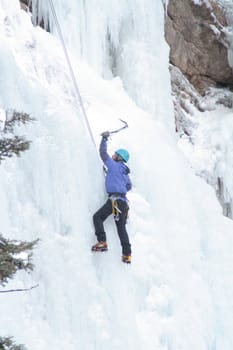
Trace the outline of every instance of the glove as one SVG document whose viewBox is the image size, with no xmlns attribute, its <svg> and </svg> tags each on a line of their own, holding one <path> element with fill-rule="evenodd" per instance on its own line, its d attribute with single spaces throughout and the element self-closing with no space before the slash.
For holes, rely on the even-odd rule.
<svg viewBox="0 0 233 350">
<path fill-rule="evenodd" d="M 101 136 L 107 140 L 110 135 L 110 132 L 108 131 L 104 131 L 106 132 L 102 132 L 101 135 Z"/>
</svg>

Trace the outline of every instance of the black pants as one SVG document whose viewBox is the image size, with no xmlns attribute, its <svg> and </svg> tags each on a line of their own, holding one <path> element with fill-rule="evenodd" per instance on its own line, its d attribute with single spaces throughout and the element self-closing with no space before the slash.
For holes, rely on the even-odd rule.
<svg viewBox="0 0 233 350">
<path fill-rule="evenodd" d="M 115 221 L 118 233 L 122 248 L 122 253 L 125 255 L 130 255 L 131 253 L 131 246 L 129 240 L 128 234 L 125 227 L 127 218 L 128 210 L 129 209 L 128 205 L 126 201 L 118 200 L 116 200 L 118 207 L 121 212 L 120 214 L 119 212 L 119 220 Z M 106 234 L 104 230 L 103 222 L 107 219 L 108 216 L 112 214 L 112 203 L 111 199 L 108 199 L 106 203 L 94 214 L 93 219 L 95 229 L 95 233 L 99 242 L 101 241 L 104 242 L 106 241 Z"/>
</svg>

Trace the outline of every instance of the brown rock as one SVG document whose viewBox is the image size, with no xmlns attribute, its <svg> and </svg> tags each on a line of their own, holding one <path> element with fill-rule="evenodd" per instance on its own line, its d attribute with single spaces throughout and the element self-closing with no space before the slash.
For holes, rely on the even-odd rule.
<svg viewBox="0 0 233 350">
<path fill-rule="evenodd" d="M 204 94 L 206 88 L 217 84 L 228 85 L 233 84 L 233 76 L 232 69 L 229 65 L 228 58 L 227 42 L 223 29 L 228 25 L 222 8 L 212 0 L 210 8 L 205 3 L 196 6 L 192 0 L 170 0 L 168 5 L 165 32 L 166 39 L 170 47 L 170 60 L 172 64 L 180 68 L 185 75 L 200 93 Z"/>
<path fill-rule="evenodd" d="M 20 5 L 21 9 L 25 10 L 27 12 L 29 9 L 29 0 L 20 0 Z"/>
</svg>

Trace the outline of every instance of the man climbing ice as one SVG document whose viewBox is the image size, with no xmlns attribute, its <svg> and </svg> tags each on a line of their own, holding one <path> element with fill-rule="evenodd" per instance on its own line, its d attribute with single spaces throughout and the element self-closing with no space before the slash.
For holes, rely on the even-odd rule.
<svg viewBox="0 0 233 350">
<path fill-rule="evenodd" d="M 105 185 L 108 195 L 108 199 L 104 205 L 93 215 L 93 221 L 98 242 L 92 247 L 92 251 L 99 252 L 108 251 L 108 246 L 106 240 L 106 235 L 103 224 L 109 215 L 113 214 L 122 248 L 122 261 L 126 263 L 131 263 L 131 246 L 126 228 L 126 224 L 129 207 L 128 206 L 128 201 L 125 194 L 131 189 L 132 185 L 129 175 L 130 171 L 126 164 L 129 159 L 129 154 L 127 150 L 123 149 L 118 149 L 111 158 L 107 152 L 107 142 L 110 132 L 106 131 L 101 134 L 102 138 L 99 151 L 101 159 L 102 159 L 107 169 L 105 180 Z"/>
</svg>

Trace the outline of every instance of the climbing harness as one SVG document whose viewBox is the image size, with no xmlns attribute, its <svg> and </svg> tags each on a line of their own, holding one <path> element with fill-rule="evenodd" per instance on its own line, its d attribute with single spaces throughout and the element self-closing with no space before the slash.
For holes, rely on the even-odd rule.
<svg viewBox="0 0 233 350">
<path fill-rule="evenodd" d="M 62 45 L 64 53 L 66 58 L 70 73 L 74 86 L 76 94 L 78 98 L 79 104 L 79 106 L 84 117 L 85 122 L 89 133 L 92 140 L 95 146 L 95 142 L 93 134 L 91 130 L 89 122 L 87 116 L 82 99 L 74 72 L 71 63 L 66 47 L 63 35 L 59 23 L 53 2 L 53 0 L 48 0 L 50 5 L 51 9 L 58 32 Z"/>
</svg>

